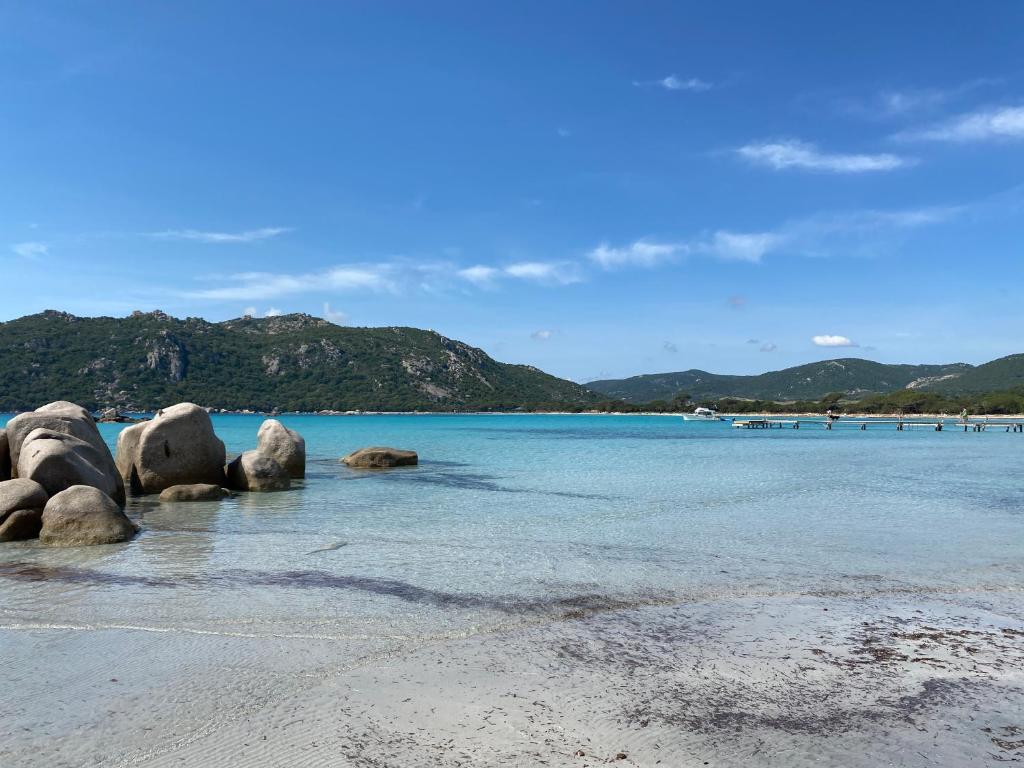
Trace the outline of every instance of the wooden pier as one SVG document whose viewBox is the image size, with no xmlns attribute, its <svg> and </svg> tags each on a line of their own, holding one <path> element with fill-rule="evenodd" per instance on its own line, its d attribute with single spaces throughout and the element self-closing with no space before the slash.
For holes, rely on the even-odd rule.
<svg viewBox="0 0 1024 768">
<path fill-rule="evenodd" d="M 926 429 L 934 431 L 954 431 L 973 432 L 1004 431 L 1008 433 L 1024 433 L 1024 422 L 1008 420 L 965 421 L 959 420 L 919 421 L 908 419 L 833 419 L 798 418 L 788 419 L 755 418 L 751 419 L 735 419 L 732 423 L 733 428 L 746 429 L 820 428 L 827 430 L 840 429 L 857 429 L 864 431 L 870 428 L 883 427 L 894 428 L 898 431 L 908 431 L 916 429 Z"/>
</svg>

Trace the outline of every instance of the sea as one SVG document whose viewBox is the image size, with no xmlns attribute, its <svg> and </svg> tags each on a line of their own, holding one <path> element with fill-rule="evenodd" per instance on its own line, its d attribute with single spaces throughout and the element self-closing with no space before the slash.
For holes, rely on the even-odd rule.
<svg viewBox="0 0 1024 768">
<path fill-rule="evenodd" d="M 72 549 L 46 548 L 37 541 L 0 544 L 0 642 L 6 662 L 0 717 L 18 755 L 53 738 L 70 738 L 112 700 L 94 690 L 98 662 L 120 647 L 124 669 L 97 673 L 133 687 L 139 697 L 167 690 L 162 706 L 176 713 L 210 670 L 249 664 L 256 653 L 270 676 L 320 664 L 356 663 L 367 654 L 390 655 L 412 646 L 623 608 L 764 595 L 839 595 L 1017 590 L 1024 588 L 1024 434 L 917 430 L 732 429 L 728 422 L 686 422 L 676 416 L 604 415 L 285 415 L 278 419 L 305 437 L 308 475 L 287 492 L 243 494 L 215 503 L 161 503 L 154 497 L 131 498 L 126 512 L 142 527 L 137 539 L 124 544 Z M 356 448 L 383 444 L 419 452 L 419 466 L 382 471 L 351 470 L 338 460 Z M 214 428 L 232 454 L 255 447 L 261 415 L 213 415 Z M 121 424 L 101 424 L 101 432 L 113 450 Z M 243 700 L 249 693 L 239 689 L 224 700 Z"/>
</svg>

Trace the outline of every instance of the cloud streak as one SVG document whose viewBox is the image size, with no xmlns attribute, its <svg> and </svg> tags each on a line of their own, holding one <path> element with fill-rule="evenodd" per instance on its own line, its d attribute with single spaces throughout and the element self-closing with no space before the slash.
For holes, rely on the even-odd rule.
<svg viewBox="0 0 1024 768">
<path fill-rule="evenodd" d="M 49 246 L 45 243 L 34 241 L 16 243 L 11 246 L 11 251 L 19 257 L 33 260 L 48 256 L 49 254 Z"/>
<path fill-rule="evenodd" d="M 290 231 L 288 228 L 274 227 L 256 229 L 233 233 L 229 232 L 204 231 L 192 229 L 172 230 L 150 233 L 150 237 L 163 240 L 181 240 L 214 244 L 249 243 L 270 239 Z"/>
<path fill-rule="evenodd" d="M 1024 106 L 1012 106 L 986 109 L 959 115 L 951 119 L 922 128 L 897 133 L 894 138 L 901 140 L 932 141 L 956 143 L 965 143 L 1004 140 L 1015 140 L 1024 139 Z"/>
<path fill-rule="evenodd" d="M 916 160 L 888 153 L 876 154 L 848 154 L 823 152 L 813 144 L 796 140 L 781 140 L 783 141 L 751 143 L 736 149 L 735 153 L 749 163 L 775 170 L 788 170 L 793 169 L 842 174 L 856 174 L 889 171 L 915 164 Z"/>
<path fill-rule="evenodd" d="M 253 301 L 307 293 L 329 291 L 391 291 L 395 289 L 390 267 L 339 266 L 320 272 L 292 275 L 286 274 L 258 272 L 242 273 L 219 278 L 225 285 L 187 292 L 185 296 L 189 298 L 212 300 L 232 300 Z"/>
<path fill-rule="evenodd" d="M 681 78 L 673 73 L 663 78 L 647 81 L 633 81 L 633 86 L 641 88 L 656 87 L 669 91 L 702 92 L 709 90 L 713 87 L 713 84 L 695 77 Z"/>
</svg>

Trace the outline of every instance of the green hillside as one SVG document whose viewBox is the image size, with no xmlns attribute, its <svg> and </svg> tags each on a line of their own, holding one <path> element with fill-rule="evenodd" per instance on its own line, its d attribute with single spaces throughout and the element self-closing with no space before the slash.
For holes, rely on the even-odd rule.
<svg viewBox="0 0 1024 768">
<path fill-rule="evenodd" d="M 177 319 L 160 312 L 137 313 L 125 318 L 82 318 L 59 312 L 49 311 L 0 324 L 0 410 L 27 409 L 62 398 L 93 408 L 112 406 L 134 410 L 148 410 L 183 400 L 217 408 L 267 410 L 405 410 L 490 409 L 590 403 L 597 398 L 582 387 L 529 366 L 498 363 L 481 350 L 430 331 L 399 327 L 379 328 L 346 328 L 306 315 L 238 319 L 215 324 L 199 318 Z"/>
<path fill-rule="evenodd" d="M 697 370 L 672 373 L 642 375 L 624 379 L 595 381 L 585 384 L 588 388 L 606 395 L 635 403 L 671 399 L 682 392 L 695 399 L 714 399 L 726 397 L 779 401 L 813 400 L 835 391 L 854 397 L 909 388 L 931 388 L 940 384 L 948 387 L 976 370 L 965 364 L 935 365 L 891 365 L 855 358 L 846 358 L 811 363 L 782 370 L 747 376 L 719 375 Z M 1002 384 L 987 389 L 1007 389 L 1011 384 Z"/>
</svg>

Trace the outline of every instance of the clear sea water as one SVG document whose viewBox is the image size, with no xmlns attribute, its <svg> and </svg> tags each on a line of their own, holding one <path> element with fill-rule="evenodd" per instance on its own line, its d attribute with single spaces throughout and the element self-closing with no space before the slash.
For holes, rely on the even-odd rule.
<svg viewBox="0 0 1024 768">
<path fill-rule="evenodd" d="M 4 622 L 97 623 L 289 635 L 420 637 L 492 627 L 582 609 L 750 594 L 1013 588 L 1024 586 L 1024 436 L 1018 434 L 915 431 L 734 430 L 726 423 L 683 422 L 679 417 L 531 415 L 401 415 L 325 416 L 285 415 L 280 420 L 305 435 L 309 457 L 307 479 L 289 492 L 245 495 L 219 503 L 162 504 L 154 498 L 133 499 L 128 510 L 144 529 L 130 544 L 80 549 L 49 549 L 32 542 L 0 545 Z M 382 472 L 349 471 L 338 457 L 367 444 L 417 449 L 421 466 Z M 230 453 L 253 447 L 262 416 L 218 415 L 213 420 Z M 100 425 L 112 447 L 121 425 Z"/>
</svg>

